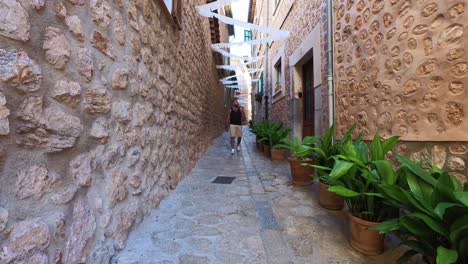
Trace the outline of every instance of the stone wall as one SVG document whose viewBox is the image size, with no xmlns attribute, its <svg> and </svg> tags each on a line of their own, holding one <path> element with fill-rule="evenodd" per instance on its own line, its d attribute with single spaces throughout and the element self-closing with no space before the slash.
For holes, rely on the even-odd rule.
<svg viewBox="0 0 468 264">
<path fill-rule="evenodd" d="M 205 2 L 201 0 L 183 1 L 182 30 L 178 29 L 170 15 L 157 0 L 70 0 L 66 1 L 22 0 L 2 0 L 0 4 L 0 182 L 0 223 L 1 263 L 108 263 L 115 251 L 123 248 L 128 235 L 194 165 L 210 143 L 223 129 L 224 114 L 223 89 L 220 85 L 210 49 L 209 21 L 198 15 L 194 7 Z"/>
<path fill-rule="evenodd" d="M 467 159 L 468 119 L 465 112 L 468 105 L 467 95 L 468 53 L 466 26 L 467 17 L 465 12 L 466 0 L 448 1 L 375 0 L 371 1 L 358 0 L 354 1 L 337 0 L 335 4 L 335 53 L 337 121 L 338 133 L 342 134 L 353 123 L 357 123 L 359 132 L 369 140 L 377 130 L 385 136 L 399 135 L 405 143 L 405 153 L 417 159 L 433 163 L 456 174 L 467 175 L 465 164 Z"/>
</svg>

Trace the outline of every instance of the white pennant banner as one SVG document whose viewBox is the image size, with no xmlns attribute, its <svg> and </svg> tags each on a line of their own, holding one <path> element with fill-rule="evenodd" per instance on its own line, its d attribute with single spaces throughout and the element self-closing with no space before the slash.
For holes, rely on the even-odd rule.
<svg viewBox="0 0 468 264">
<path fill-rule="evenodd" d="M 223 23 L 248 29 L 254 32 L 261 32 L 269 35 L 267 37 L 243 42 L 221 43 L 212 44 L 212 50 L 221 54 L 226 57 L 237 59 L 241 61 L 246 61 L 247 58 L 236 55 L 224 50 L 231 47 L 243 45 L 259 45 L 286 39 L 290 36 L 288 31 L 269 28 L 242 21 L 213 12 L 230 4 L 231 4 L 233 0 L 219 0 L 208 4 L 197 7 L 198 12 L 203 16 L 210 18 L 216 18 Z M 241 69 L 249 64 L 263 59 L 265 57 L 261 56 L 247 59 L 247 62 L 236 65 L 218 65 L 217 69 L 234 70 Z M 219 80 L 229 88 L 239 88 L 238 85 L 228 85 L 230 84 L 239 83 L 236 81 L 231 81 L 232 78 L 237 77 L 237 75 L 232 75 Z M 248 73 L 252 74 L 262 72 L 262 69 L 255 68 L 253 69 L 248 69 Z M 258 82 L 259 78 L 255 79 L 252 79 L 252 82 Z"/>
</svg>

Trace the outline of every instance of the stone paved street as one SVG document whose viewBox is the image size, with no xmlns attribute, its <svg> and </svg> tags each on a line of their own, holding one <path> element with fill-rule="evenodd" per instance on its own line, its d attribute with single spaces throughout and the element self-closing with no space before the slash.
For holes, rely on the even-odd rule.
<svg viewBox="0 0 468 264">
<path fill-rule="evenodd" d="M 297 187 L 290 184 L 289 166 L 287 162 L 272 162 L 256 151 L 252 134 L 248 134 L 240 152 L 234 155 L 229 154 L 227 133 L 215 140 L 208 151 L 191 173 L 184 178 L 173 193 L 135 230 L 131 233 L 125 249 L 113 259 L 113 264 L 162 263 L 391 263 L 384 255 L 376 259 L 365 258 L 352 250 L 347 242 L 344 212 L 329 211 L 319 207 L 317 200 L 317 183 L 308 187 Z M 218 176 L 236 177 L 231 184 L 220 184 L 210 183 Z"/>
</svg>

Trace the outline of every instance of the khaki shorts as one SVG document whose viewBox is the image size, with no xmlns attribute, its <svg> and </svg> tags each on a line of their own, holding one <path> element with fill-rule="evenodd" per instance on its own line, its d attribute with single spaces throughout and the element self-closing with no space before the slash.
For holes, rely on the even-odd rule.
<svg viewBox="0 0 468 264">
<path fill-rule="evenodd" d="M 230 135 L 233 139 L 235 137 L 239 138 L 242 137 L 242 126 L 240 125 L 232 125 L 231 123 L 230 128 Z"/>
</svg>

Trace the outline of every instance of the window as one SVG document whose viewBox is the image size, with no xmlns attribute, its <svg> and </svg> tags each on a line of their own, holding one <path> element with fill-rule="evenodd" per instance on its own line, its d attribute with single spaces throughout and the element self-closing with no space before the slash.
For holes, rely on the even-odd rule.
<svg viewBox="0 0 468 264">
<path fill-rule="evenodd" d="M 283 85 L 282 81 L 283 81 L 282 65 L 281 58 L 276 62 L 276 63 L 274 67 L 274 86 L 273 95 L 275 95 L 280 92 L 281 92 Z"/>
<path fill-rule="evenodd" d="M 160 0 L 165 6 L 170 15 L 172 16 L 177 25 L 180 30 L 182 25 L 181 21 L 182 15 L 182 0 Z"/>
<path fill-rule="evenodd" d="M 259 92 L 256 92 L 260 95 L 264 94 L 263 93 L 264 77 L 263 72 L 262 72 L 259 79 L 257 83 L 257 91 Z"/>
<path fill-rule="evenodd" d="M 252 31 L 250 30 L 244 30 L 244 41 L 251 41 L 252 39 Z"/>
</svg>

